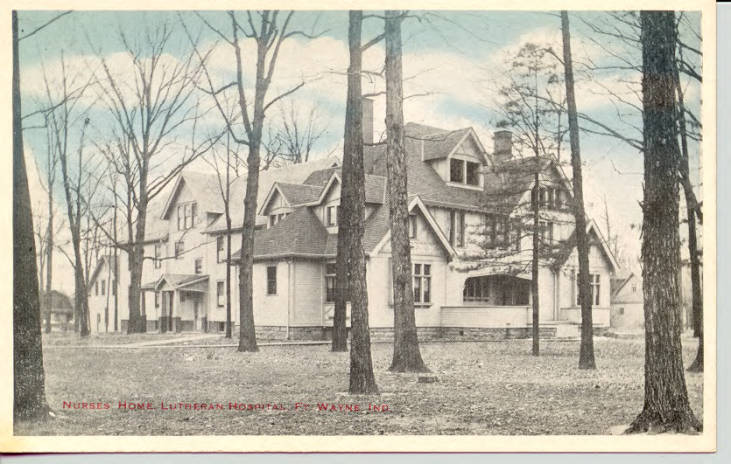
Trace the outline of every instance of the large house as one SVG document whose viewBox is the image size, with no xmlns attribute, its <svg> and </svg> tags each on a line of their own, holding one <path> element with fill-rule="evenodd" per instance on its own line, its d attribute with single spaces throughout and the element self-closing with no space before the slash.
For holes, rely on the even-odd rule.
<svg viewBox="0 0 731 464">
<path fill-rule="evenodd" d="M 514 158 L 510 131 L 496 131 L 493 153 L 488 153 L 472 128 L 451 131 L 411 123 L 406 125 L 406 152 L 416 321 L 420 338 L 480 339 L 528 336 L 532 320 L 530 291 L 532 244 L 530 204 L 535 173 L 540 176 L 541 244 L 548 252 L 541 254 L 538 284 L 541 328 L 547 335 L 575 335 L 580 321 L 576 284 L 577 268 L 570 185 L 557 163 L 547 158 Z M 285 339 L 321 339 L 329 337 L 332 326 L 341 170 L 331 159 L 262 173 L 254 257 L 254 317 L 259 337 Z M 225 326 L 225 220 L 215 175 L 183 173 L 158 211 L 145 243 L 144 306 L 149 331 L 223 331 Z M 367 261 L 369 323 L 375 339 L 392 337 L 393 317 L 388 195 L 384 144 L 372 144 L 370 124 L 364 124 L 365 150 L 365 235 L 363 240 Z M 591 289 L 595 327 L 608 327 L 610 320 L 610 279 L 619 267 L 594 223 L 589 220 Z M 119 266 L 120 328 L 126 328 L 126 265 Z M 234 257 L 238 256 L 243 211 L 239 208 L 233 216 Z M 238 322 L 238 271 L 234 269 L 232 281 L 232 321 Z M 92 281 L 91 313 L 104 312 L 106 302 Z M 245 178 L 234 183 L 234 198 L 243 198 Z M 96 279 L 110 273 L 99 269 Z M 113 262 L 101 260 L 100 267 Z"/>
</svg>

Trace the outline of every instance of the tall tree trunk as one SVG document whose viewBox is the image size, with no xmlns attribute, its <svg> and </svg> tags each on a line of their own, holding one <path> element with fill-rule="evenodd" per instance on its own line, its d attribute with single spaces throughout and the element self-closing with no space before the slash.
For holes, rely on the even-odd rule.
<svg viewBox="0 0 731 464">
<path fill-rule="evenodd" d="M 540 190 L 539 168 L 540 160 L 536 150 L 536 172 L 534 175 L 534 183 L 531 198 L 531 204 L 533 220 L 532 245 L 531 276 L 532 321 L 532 355 L 539 356 L 540 352 L 540 334 L 539 330 L 540 326 L 539 313 L 539 288 L 538 284 L 539 274 L 539 261 L 540 239 L 539 235 L 540 221 L 539 196 Z"/>
<path fill-rule="evenodd" d="M 695 417 L 690 407 L 684 374 L 681 341 L 682 322 L 678 272 L 680 263 L 678 176 L 680 164 L 675 108 L 673 67 L 676 39 L 674 12 L 641 11 L 640 15 L 643 68 L 642 85 L 644 164 L 644 188 L 642 238 L 643 282 L 645 324 L 645 396 L 643 409 L 630 426 L 626 433 L 644 432 L 649 430 L 684 432 L 702 430 L 702 425 Z"/>
<path fill-rule="evenodd" d="M 393 358 L 390 370 L 396 372 L 428 372 L 420 352 L 415 320 L 411 251 L 409 236 L 409 222 L 406 155 L 404 148 L 403 93 L 401 24 L 403 17 L 403 12 L 388 10 L 385 15 L 385 39 L 386 55 L 385 60 L 386 96 L 387 167 L 389 198 L 394 306 L 394 345 Z"/>
<path fill-rule="evenodd" d="M 596 369 L 593 345 L 593 332 L 591 292 L 589 278 L 589 247 L 586 226 L 586 221 L 583 197 L 583 181 L 581 163 L 579 131 L 574 85 L 568 12 L 564 10 L 561 14 L 563 46 L 563 55 L 565 78 L 571 153 L 571 162 L 573 174 L 573 206 L 575 221 L 575 229 L 579 268 L 578 278 L 579 282 L 578 289 L 581 306 L 581 339 L 579 365 L 579 369 Z"/>
<path fill-rule="evenodd" d="M 114 254 L 114 332 L 118 332 L 118 306 L 119 284 L 119 257 L 117 241 L 117 209 L 116 184 L 114 186 L 114 200 L 113 223 L 113 232 Z"/>
<path fill-rule="evenodd" d="M 226 255 L 227 260 L 226 261 L 226 327 L 225 338 L 232 338 L 232 323 L 231 300 L 231 243 L 232 239 L 231 232 L 231 219 L 227 203 L 226 220 L 226 244 L 227 248 Z"/>
<path fill-rule="evenodd" d="M 244 206 L 244 217 L 242 233 L 241 263 L 239 277 L 240 319 L 240 327 L 238 352 L 253 352 L 258 351 L 253 310 L 253 298 L 252 294 L 253 284 L 253 259 L 255 224 L 257 205 L 257 196 L 259 176 L 259 142 L 252 141 L 247 159 L 248 170 Z"/>
<path fill-rule="evenodd" d="M 41 315 L 35 247 L 31 209 L 31 203 L 24 157 L 21 110 L 20 82 L 19 71 L 18 23 L 17 12 L 12 11 L 13 79 L 12 83 L 13 113 L 13 291 L 13 355 L 14 377 L 14 400 L 13 413 L 16 420 L 34 418 L 46 413 L 48 409 L 45 396 L 41 325 Z"/>
<path fill-rule="evenodd" d="M 53 215 L 53 194 L 52 190 L 53 186 L 51 181 L 52 177 L 49 172 L 48 179 L 48 215 L 49 213 L 46 249 L 46 290 L 46 298 L 47 306 L 45 309 L 47 313 L 46 319 L 45 332 L 50 333 L 52 329 L 51 319 L 52 315 L 52 301 L 51 297 L 52 285 L 53 245 L 54 247 Z"/>
<path fill-rule="evenodd" d="M 348 70 L 348 90 L 346 106 L 345 137 L 346 142 L 344 154 L 349 160 L 347 165 L 343 163 L 343 179 L 341 199 L 342 205 L 341 210 L 349 209 L 347 228 L 350 236 L 348 292 L 351 300 L 351 316 L 352 336 L 350 356 L 350 369 L 349 390 L 350 394 L 377 394 L 378 390 L 373 373 L 368 315 L 368 299 L 366 277 L 366 264 L 362 241 L 364 233 L 365 196 L 363 154 L 361 69 L 362 65 L 361 35 L 363 11 L 349 11 L 349 46 L 350 66 Z"/>
<path fill-rule="evenodd" d="M 692 315 L 694 335 L 699 338 L 697 356 L 688 370 L 694 372 L 702 372 L 704 367 L 703 356 L 703 309 L 702 288 L 700 274 L 700 262 L 697 242 L 696 213 L 693 207 L 695 200 L 690 179 L 689 154 L 687 139 L 684 98 L 677 61 L 674 61 L 673 72 L 677 101 L 677 117 L 681 143 L 681 180 L 686 204 L 688 227 L 688 248 L 691 276 Z"/>
</svg>

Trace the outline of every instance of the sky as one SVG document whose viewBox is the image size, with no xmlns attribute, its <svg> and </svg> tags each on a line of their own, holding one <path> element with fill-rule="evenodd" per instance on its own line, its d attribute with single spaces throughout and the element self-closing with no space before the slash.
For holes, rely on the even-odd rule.
<svg viewBox="0 0 731 464">
<path fill-rule="evenodd" d="M 492 132 L 500 118 L 500 90 L 510 76 L 510 64 L 521 45 L 530 42 L 561 52 L 560 20 L 556 12 L 416 11 L 403 23 L 404 61 L 405 120 L 450 129 L 473 127 L 488 151 L 492 149 Z M 45 105 L 44 73 L 53 87 L 59 83 L 61 56 L 75 83 L 83 82 L 100 69 L 100 58 L 104 58 L 122 82 L 132 82 L 125 73 L 130 63 L 120 36 L 124 35 L 133 46 L 165 23 L 174 30 L 165 59 L 176 64 L 191 52 L 191 45 L 180 24 L 184 23 L 198 40 L 199 51 L 211 51 L 208 66 L 214 81 L 221 86 L 233 77 L 234 61 L 231 48 L 203 23 L 202 17 L 217 29 L 228 33 L 231 27 L 224 12 L 112 12 L 88 11 L 69 14 L 20 44 L 22 107 L 27 114 Z M 304 80 L 305 86 L 282 103 L 295 106 L 303 115 L 316 106 L 318 126 L 326 132 L 314 148 L 314 157 L 338 153 L 342 143 L 346 88 L 345 73 L 348 63 L 347 36 L 348 18 L 347 11 L 296 12 L 290 27 L 318 37 L 295 36 L 283 44 L 269 95 L 274 96 Z M 639 127 L 638 113 L 630 106 L 616 106 L 607 94 L 608 89 L 639 105 L 639 73 L 614 68 L 595 72 L 590 80 L 584 65 L 591 62 L 598 66 L 624 65 L 623 61 L 639 63 L 639 51 L 634 45 L 596 35 L 589 26 L 606 20 L 605 12 L 571 12 L 572 44 L 577 77 L 577 109 L 633 137 L 640 137 L 631 126 Z M 615 231 L 630 256 L 639 256 L 640 202 L 642 198 L 642 155 L 619 139 L 582 132 L 581 141 L 587 210 L 604 231 L 604 198 Z M 36 128 L 42 121 L 30 117 L 25 120 L 26 155 L 38 165 L 32 195 L 36 204 L 42 204 L 46 143 L 44 131 Z M 102 144 L 112 128 L 103 99 L 92 91 L 79 108 L 92 120 L 89 137 Z M 197 130 L 199 134 L 214 130 L 222 124 L 208 97 L 200 96 L 205 113 Z M 19 13 L 21 33 L 34 29 L 57 13 L 46 11 L 31 11 Z M 364 52 L 364 69 L 380 72 L 385 58 L 382 42 Z M 175 160 L 190 141 L 190 127 L 183 127 L 162 159 Z M 382 33 L 383 20 L 371 16 L 364 21 L 363 42 Z M 700 87 L 688 79 L 683 83 L 690 109 L 700 108 Z M 374 124 L 377 138 L 384 130 L 385 98 L 376 96 Z M 385 88 L 381 76 L 367 76 L 363 82 L 364 93 L 377 93 Z M 253 45 L 242 40 L 245 76 L 251 75 Z M 274 105 L 267 118 L 274 129 L 279 123 L 281 108 Z M 697 172 L 698 145 L 691 143 L 691 170 Z M 686 43 L 694 44 L 698 40 L 686 26 L 681 32 Z M 698 30 L 699 14 L 687 13 L 687 24 Z M 190 169 L 206 170 L 207 164 L 201 162 Z M 74 148 L 79 135 L 72 135 L 69 147 Z"/>
</svg>

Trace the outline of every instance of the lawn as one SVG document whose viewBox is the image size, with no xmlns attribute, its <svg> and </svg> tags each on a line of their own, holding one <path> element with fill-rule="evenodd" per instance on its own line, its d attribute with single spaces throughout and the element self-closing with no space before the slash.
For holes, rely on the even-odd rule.
<svg viewBox="0 0 731 464">
<path fill-rule="evenodd" d="M 263 346 L 258 353 L 238 353 L 232 347 L 115 349 L 98 346 L 59 349 L 48 346 L 44 349 L 48 401 L 58 418 L 40 423 L 17 423 L 16 435 L 148 435 L 415 434 L 484 434 L 488 435 L 577 434 L 607 434 L 611 426 L 629 423 L 641 409 L 643 397 L 643 342 L 639 339 L 596 338 L 597 371 L 578 371 L 578 342 L 544 341 L 540 358 L 530 356 L 530 340 L 422 344 L 423 357 L 439 381 L 432 383 L 418 383 L 416 375 L 388 373 L 392 347 L 388 342 L 373 344 L 374 367 L 381 396 L 352 396 L 347 393 L 349 361 L 348 353 L 331 353 L 328 346 Z M 702 420 L 702 374 L 686 374 L 692 408 Z M 108 409 L 64 409 L 63 401 L 110 404 Z M 686 366 L 693 360 L 696 341 L 687 337 L 683 342 Z M 120 402 L 148 403 L 156 409 L 128 410 L 118 408 Z M 317 403 L 351 406 L 342 410 L 318 411 Z M 267 405 L 260 409 L 229 409 L 229 403 Z M 190 409 L 161 409 L 161 404 L 190 403 Z M 387 405 L 387 411 L 368 411 L 368 404 Z M 219 405 L 222 409 L 194 408 L 193 403 Z M 295 408 L 296 403 L 308 403 L 310 408 Z"/>
</svg>

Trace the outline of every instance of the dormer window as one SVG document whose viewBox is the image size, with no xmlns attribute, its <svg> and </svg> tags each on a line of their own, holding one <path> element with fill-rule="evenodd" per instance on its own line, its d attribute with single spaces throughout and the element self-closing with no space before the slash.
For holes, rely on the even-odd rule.
<svg viewBox="0 0 731 464">
<path fill-rule="evenodd" d="M 450 161 L 450 182 L 468 185 L 471 186 L 480 186 L 480 163 L 467 161 L 453 158 Z"/>
<path fill-rule="evenodd" d="M 269 217 L 269 226 L 270 228 L 278 223 L 288 216 L 289 213 L 282 213 L 278 214 L 271 214 Z"/>
<path fill-rule="evenodd" d="M 337 224 L 337 206 L 327 206 L 326 211 L 326 225 L 329 227 L 338 225 Z"/>
</svg>

